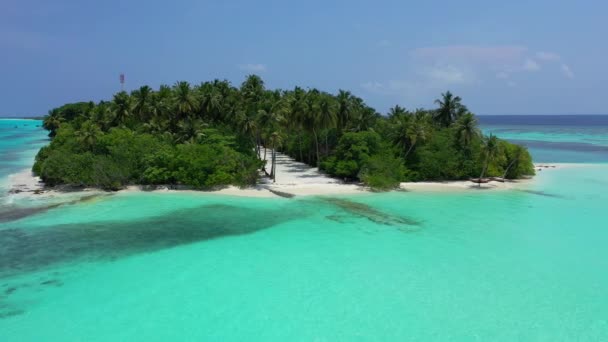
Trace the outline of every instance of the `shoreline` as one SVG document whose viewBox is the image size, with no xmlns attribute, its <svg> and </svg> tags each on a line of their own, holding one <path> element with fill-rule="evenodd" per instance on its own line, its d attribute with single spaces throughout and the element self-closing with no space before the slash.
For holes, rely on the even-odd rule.
<svg viewBox="0 0 608 342">
<path fill-rule="evenodd" d="M 361 184 L 344 183 L 321 173 L 315 168 L 308 167 L 297 174 L 291 173 L 287 168 L 301 168 L 304 164 L 283 158 L 282 164 L 277 164 L 277 182 L 273 184 L 269 178 L 263 178 L 261 183 L 251 187 L 241 188 L 234 186 L 229 186 L 215 190 L 203 190 L 189 189 L 185 187 L 176 189 L 168 186 L 155 186 L 133 185 L 117 191 L 115 193 L 156 193 L 179 194 L 216 195 L 263 198 L 340 195 L 369 194 L 375 192 Z M 7 185 L 8 195 L 18 199 L 33 199 L 66 198 L 75 196 L 108 193 L 108 191 L 94 188 L 72 189 L 48 188 L 28 169 L 8 176 Z M 490 190 L 494 191 L 515 190 L 528 187 L 535 182 L 535 176 L 531 178 L 501 182 L 495 181 L 484 183 L 479 187 L 477 183 L 463 180 L 451 181 L 423 182 L 407 182 L 401 183 L 399 188 L 391 191 L 441 193 L 470 192 Z M 594 164 L 568 163 L 540 163 L 534 166 L 536 170 L 550 170 L 574 167 L 582 167 Z"/>
</svg>

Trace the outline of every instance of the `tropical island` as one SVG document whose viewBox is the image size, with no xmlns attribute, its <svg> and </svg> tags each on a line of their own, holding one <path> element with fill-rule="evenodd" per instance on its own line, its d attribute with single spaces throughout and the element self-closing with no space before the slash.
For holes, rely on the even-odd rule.
<svg viewBox="0 0 608 342">
<path fill-rule="evenodd" d="M 335 95 L 315 89 L 268 90 L 259 76 L 251 75 L 237 88 L 226 81 L 216 80 L 193 86 L 183 80 L 171 86 L 162 85 L 157 91 L 146 85 L 130 93 L 122 91 L 114 95 L 112 101 L 70 103 L 49 111 L 42 124 L 53 140 L 38 152 L 32 171 L 48 186 L 66 185 L 116 190 L 132 185 L 173 185 L 204 190 L 231 185 L 242 187 L 255 185 L 261 177 L 276 178 L 278 153 L 319 169 L 323 173 L 346 182 L 360 182 L 373 189 L 388 190 L 398 187 L 401 182 L 457 180 L 470 180 L 481 184 L 491 177 L 501 179 L 516 179 L 535 174 L 532 159 L 526 148 L 481 133 L 476 118 L 459 99 L 448 91 L 436 101 L 437 108 L 410 111 L 396 105 L 384 116 L 350 92 L 341 90 Z"/>
</svg>

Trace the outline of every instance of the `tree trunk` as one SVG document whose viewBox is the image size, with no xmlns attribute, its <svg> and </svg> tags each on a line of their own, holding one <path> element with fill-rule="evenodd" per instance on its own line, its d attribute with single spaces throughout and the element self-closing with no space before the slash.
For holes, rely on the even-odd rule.
<svg viewBox="0 0 608 342">
<path fill-rule="evenodd" d="M 272 158 L 272 171 L 273 169 L 272 175 L 273 183 L 276 182 L 276 150 L 273 143 Z"/>
<path fill-rule="evenodd" d="M 261 158 L 261 151 L 260 140 L 258 135 L 256 132 L 254 139 L 256 143 L 256 151 L 258 155 L 258 158 L 262 159 Z"/>
<path fill-rule="evenodd" d="M 304 158 L 303 160 L 302 145 L 302 137 L 300 132 L 298 132 L 298 138 L 299 150 L 300 158 L 300 162 L 303 162 Z"/>
<path fill-rule="evenodd" d="M 513 166 L 518 159 L 519 158 L 515 158 L 508 166 L 505 171 L 502 178 L 504 179 L 502 180 L 506 179 L 506 176 L 511 167 Z"/>
<path fill-rule="evenodd" d="M 313 127 L 313 134 L 315 138 L 316 152 L 316 162 L 318 168 L 320 164 L 319 152 L 319 148 L 318 137 L 315 129 Z"/>
<path fill-rule="evenodd" d="M 265 145 L 264 148 L 264 154 L 263 161 L 266 162 L 266 157 L 267 149 Z"/>
<path fill-rule="evenodd" d="M 329 155 L 329 151 L 328 142 L 329 130 L 326 134 L 325 141 L 325 155 L 327 156 Z"/>
<path fill-rule="evenodd" d="M 415 143 L 411 145 L 407 151 L 404 157 L 405 160 L 409 154 L 412 150 L 416 144 L 417 143 Z"/>
<path fill-rule="evenodd" d="M 256 141 L 254 137 L 252 135 L 251 140 L 252 144 L 256 145 L 255 146 L 255 151 L 258 158 L 260 158 L 259 150 L 259 146 Z"/>
<path fill-rule="evenodd" d="M 483 168 L 482 167 L 482 172 L 478 180 L 478 186 L 480 189 L 481 185 L 481 182 L 484 175 L 486 171 L 488 166 L 489 166 L 489 154 L 487 154 L 485 164 Z"/>
</svg>

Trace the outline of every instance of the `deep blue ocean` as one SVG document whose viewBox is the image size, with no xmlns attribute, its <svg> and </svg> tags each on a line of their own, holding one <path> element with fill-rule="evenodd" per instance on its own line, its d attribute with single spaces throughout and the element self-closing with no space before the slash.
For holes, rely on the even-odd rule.
<svg viewBox="0 0 608 342">
<path fill-rule="evenodd" d="M 485 134 L 493 134 L 515 143 L 521 144 L 529 148 L 535 162 L 564 162 L 575 163 L 598 162 L 608 162 L 608 115 L 506 115 L 502 116 L 479 116 L 478 119 Z"/>
</svg>

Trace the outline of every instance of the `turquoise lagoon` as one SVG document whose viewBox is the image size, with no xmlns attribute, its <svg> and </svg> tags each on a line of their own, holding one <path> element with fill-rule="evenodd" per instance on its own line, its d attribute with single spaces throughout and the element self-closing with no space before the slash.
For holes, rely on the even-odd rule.
<svg viewBox="0 0 608 342">
<path fill-rule="evenodd" d="M 608 196 L 608 164 L 583 159 L 589 152 L 553 150 L 550 155 L 576 156 L 578 162 L 595 162 L 541 171 L 528 191 L 477 191 L 458 193 L 433 193 L 397 192 L 351 196 L 283 198 L 248 198 L 201 194 L 117 193 L 66 205 L 0 224 L 0 341 L 243 341 L 460 340 L 593 341 L 608 340 L 608 230 L 606 225 Z M 3 160 L 3 175 L 29 163 L 45 133 L 33 127 L 15 143 L 0 140 L 3 155 L 17 149 L 10 168 Z M 12 123 L 8 129 L 0 120 L 3 136 L 18 136 Z"/>
</svg>

